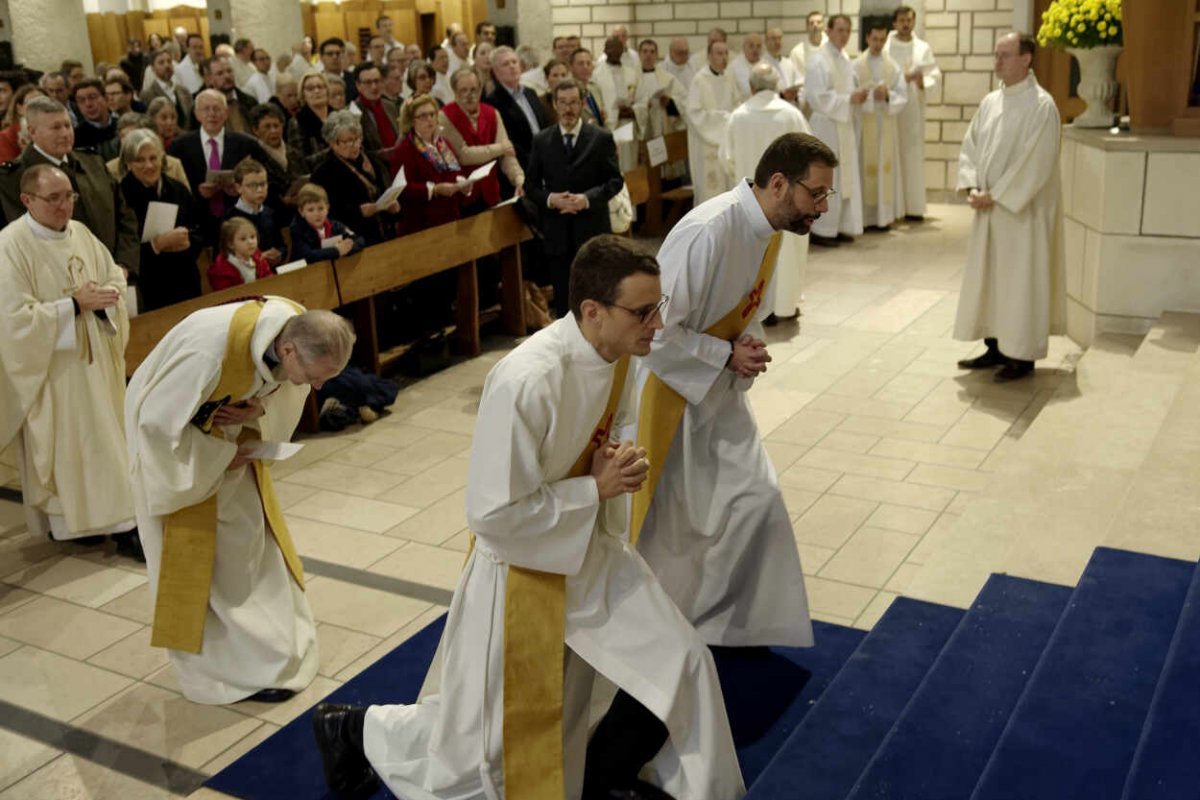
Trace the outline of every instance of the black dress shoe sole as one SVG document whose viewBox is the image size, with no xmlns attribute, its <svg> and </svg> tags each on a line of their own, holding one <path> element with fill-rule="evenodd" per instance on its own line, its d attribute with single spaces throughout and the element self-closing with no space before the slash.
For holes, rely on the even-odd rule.
<svg viewBox="0 0 1200 800">
<path fill-rule="evenodd" d="M 330 704 L 320 704 L 314 710 L 311 717 L 314 736 L 320 753 L 327 786 L 339 799 L 370 795 L 378 784 L 379 779 L 362 750 L 342 739 L 338 734 L 342 719 L 330 720 L 330 716 L 343 714 L 343 707 Z"/>
<path fill-rule="evenodd" d="M 986 353 L 975 358 L 961 360 L 956 363 L 958 368 L 971 370 L 980 369 L 987 369 L 1005 365 L 1007 363 L 1003 356 L 998 354 L 993 355 Z"/>
<path fill-rule="evenodd" d="M 810 243 L 817 246 L 826 247 L 838 247 L 840 244 L 836 238 L 825 237 L 810 233 Z"/>
<path fill-rule="evenodd" d="M 245 701 L 268 703 L 278 703 L 285 702 L 295 696 L 296 692 L 293 690 L 277 688 L 267 688 L 259 691 L 245 699 Z"/>
</svg>

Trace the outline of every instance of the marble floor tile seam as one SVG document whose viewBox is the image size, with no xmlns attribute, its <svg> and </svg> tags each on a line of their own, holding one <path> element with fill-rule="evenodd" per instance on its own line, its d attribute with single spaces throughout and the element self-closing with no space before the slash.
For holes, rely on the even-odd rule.
<svg viewBox="0 0 1200 800">
<path fill-rule="evenodd" d="M 19 586 L 5 582 L 3 585 L 24 591 L 28 591 L 34 596 L 25 599 L 18 604 L 0 611 L 1 620 L 28 603 L 39 598 L 45 598 L 73 606 L 83 611 L 97 612 L 115 620 L 130 621 L 129 618 L 107 612 L 100 607 L 93 607 L 64 598 L 56 595 L 25 589 Z M 140 585 L 132 587 L 127 591 L 106 601 L 107 604 L 121 598 L 145 585 L 144 583 Z"/>
<path fill-rule="evenodd" d="M 58 720 L 65 725 L 72 725 L 76 721 L 90 713 L 100 706 L 128 690 L 132 686 L 146 681 L 118 673 L 110 669 L 92 664 L 85 660 L 73 658 L 56 653 L 47 649 L 28 644 L 22 643 L 22 647 L 0 657 L 0 662 L 13 657 L 25 650 L 35 651 L 50 654 L 80 664 L 85 665 L 90 669 L 100 670 L 125 682 L 109 694 L 105 695 L 86 707 L 80 706 L 81 710 L 64 720 Z M 30 708 L 18 698 L 13 700 L 13 704 L 33 713 L 41 714 L 38 710 Z M 0 719 L 0 728 L 10 728 Z"/>
</svg>

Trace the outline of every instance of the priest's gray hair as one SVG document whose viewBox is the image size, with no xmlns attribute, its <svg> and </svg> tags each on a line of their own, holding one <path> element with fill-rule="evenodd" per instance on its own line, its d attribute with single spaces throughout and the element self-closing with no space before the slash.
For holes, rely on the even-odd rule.
<svg viewBox="0 0 1200 800">
<path fill-rule="evenodd" d="M 331 145 L 335 143 L 342 132 L 351 131 L 361 138 L 363 134 L 362 127 L 359 117 L 349 110 L 331 112 L 322 126 L 321 134 L 326 143 Z"/>
<path fill-rule="evenodd" d="M 763 90 L 774 91 L 778 88 L 779 76 L 773 66 L 764 62 L 760 62 L 752 68 L 749 78 L 749 86 L 752 94 Z"/>
<path fill-rule="evenodd" d="M 326 310 L 309 310 L 290 318 L 285 324 L 278 337 L 279 342 L 290 342 L 294 345 L 301 360 L 308 365 L 326 358 L 343 368 L 348 363 L 356 337 L 349 322 L 334 312 Z"/>
</svg>

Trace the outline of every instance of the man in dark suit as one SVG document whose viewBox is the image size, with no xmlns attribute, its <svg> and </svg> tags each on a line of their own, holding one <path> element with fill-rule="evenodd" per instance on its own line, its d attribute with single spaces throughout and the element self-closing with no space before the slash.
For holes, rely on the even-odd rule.
<svg viewBox="0 0 1200 800">
<path fill-rule="evenodd" d="M 226 125 L 233 132 L 245 134 L 250 133 L 249 114 L 258 101 L 254 97 L 236 87 L 232 65 L 228 58 L 219 56 L 203 60 L 200 65 L 201 74 L 206 88 L 220 92 L 227 100 L 228 117 Z M 193 103 L 193 129 L 199 124 L 196 107 Z"/>
<path fill-rule="evenodd" d="M 371 154 L 382 158 L 385 162 L 390 160 L 393 151 L 399 140 L 398 109 L 392 101 L 383 97 L 383 74 L 379 65 L 372 62 L 364 62 L 353 72 L 358 96 L 349 106 L 351 111 L 358 114 L 363 133 L 363 147 Z"/>
<path fill-rule="evenodd" d="M 66 174 L 79 198 L 74 205 L 73 218 L 86 226 L 109 250 L 115 262 L 129 273 L 136 274 L 139 263 L 140 247 L 136 219 L 131 209 L 125 205 L 122 193 L 100 157 L 93 154 L 74 151 L 74 131 L 66 108 L 55 100 L 45 97 L 32 99 L 26 105 L 26 116 L 31 142 L 18 159 L 0 168 L 0 201 L 6 223 L 11 223 L 25 213 L 26 209 L 20 198 L 20 177 L 27 169 L 38 164 L 50 164 L 58 167 Z"/>
<path fill-rule="evenodd" d="M 511 47 L 499 47 L 493 53 L 493 74 L 495 78 L 495 89 L 484 101 L 496 108 L 504 122 L 505 128 L 516 152 L 516 156 L 522 168 L 527 171 L 530 161 L 530 150 L 534 135 L 551 123 L 538 97 L 532 90 L 519 84 L 521 70 L 519 58 Z M 505 194 L 511 193 L 511 187 L 507 187 Z"/>
<path fill-rule="evenodd" d="M 267 156 L 252 136 L 227 130 L 228 102 L 224 94 L 216 90 L 206 88 L 197 95 L 195 109 L 199 124 L 199 129 L 175 137 L 169 148 L 169 154 L 180 159 L 189 182 L 200 199 L 202 226 L 207 241 L 214 242 L 217 229 L 227 210 L 236 203 L 237 195 L 231 179 L 226 182 L 211 182 L 207 179 L 210 170 L 231 171 L 247 156 L 265 164 Z"/>
<path fill-rule="evenodd" d="M 543 246 L 553 285 L 555 310 L 560 318 L 568 312 L 568 291 L 570 266 L 580 246 L 596 235 L 611 232 L 608 201 L 619 193 L 624 183 L 611 133 L 582 120 L 583 90 L 574 79 L 564 79 L 555 88 L 552 99 L 560 122 L 535 134 L 525 181 L 526 195 L 540 211 Z"/>
</svg>

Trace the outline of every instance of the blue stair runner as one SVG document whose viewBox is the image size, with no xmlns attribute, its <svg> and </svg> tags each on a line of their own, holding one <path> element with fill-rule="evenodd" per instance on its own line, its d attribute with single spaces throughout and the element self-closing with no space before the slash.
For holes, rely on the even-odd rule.
<svg viewBox="0 0 1200 800">
<path fill-rule="evenodd" d="M 963 610 L 898 598 L 848 661 L 826 691 L 751 787 L 746 799 L 803 797 L 807 800 L 840 800 L 846 795 L 963 616 Z"/>
<path fill-rule="evenodd" d="M 1195 564 L 1098 547 L 1094 553 L 970 800 L 1109 800 L 1119 799 L 1189 585 Z"/>
<path fill-rule="evenodd" d="M 960 800 L 970 795 L 1072 592 L 1066 587 L 993 574 L 975 600 L 850 794 L 850 800 Z"/>
<path fill-rule="evenodd" d="M 1200 796 L 1200 568 L 1193 572 L 1192 582 L 1137 751 L 1125 788 L 1123 800 L 1197 800 Z"/>
</svg>

